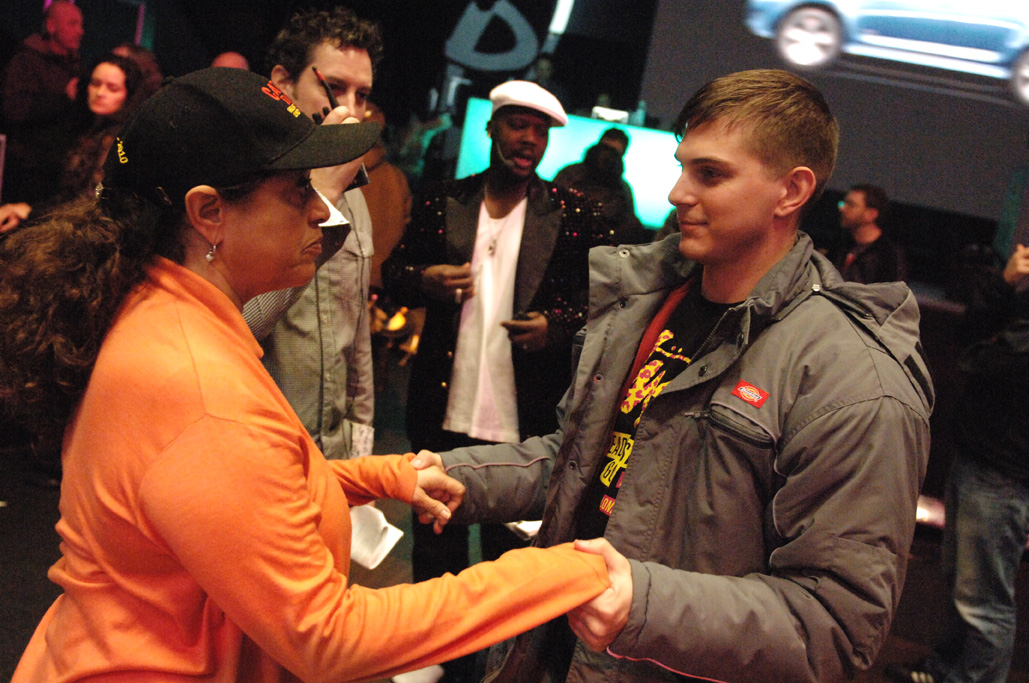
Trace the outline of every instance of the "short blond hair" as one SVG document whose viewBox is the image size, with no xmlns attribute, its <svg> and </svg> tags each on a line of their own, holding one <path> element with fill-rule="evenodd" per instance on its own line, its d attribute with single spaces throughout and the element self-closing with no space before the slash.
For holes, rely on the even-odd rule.
<svg viewBox="0 0 1029 683">
<path fill-rule="evenodd" d="M 784 70 L 765 69 L 737 72 L 714 80 L 701 87 L 684 106 L 674 125 L 676 135 L 681 141 L 689 128 L 718 120 L 731 128 L 742 127 L 747 130 L 751 148 L 776 174 L 783 174 L 798 166 L 805 166 L 811 169 L 816 179 L 816 186 L 809 205 L 819 198 L 833 170 L 838 149 L 839 126 L 821 92 L 807 80 Z"/>
</svg>

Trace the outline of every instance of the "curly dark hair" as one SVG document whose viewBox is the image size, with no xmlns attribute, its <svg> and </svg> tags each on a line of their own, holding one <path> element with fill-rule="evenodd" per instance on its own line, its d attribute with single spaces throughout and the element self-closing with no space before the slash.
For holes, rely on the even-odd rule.
<svg viewBox="0 0 1029 683">
<path fill-rule="evenodd" d="M 164 79 L 163 72 L 155 54 L 150 49 L 129 41 L 117 45 L 114 50 L 124 50 L 127 54 L 127 58 L 132 60 L 140 69 L 143 81 L 141 89 L 144 99 L 157 91 L 160 87 Z"/>
<path fill-rule="evenodd" d="M 94 200 L 72 203 L 45 222 L 11 232 L 0 241 L 0 324 L 6 332 L 0 338 L 0 401 L 9 418 L 24 425 L 30 433 L 51 437 L 62 428 L 83 393 L 103 339 L 126 295 L 143 280 L 150 249 L 137 233 L 118 221 L 103 214 Z"/>
<path fill-rule="evenodd" d="M 0 330 L 0 410 L 13 424 L 21 424 L 36 440 L 52 443 L 62 431 L 85 390 L 102 343 L 126 297 L 145 280 L 148 265 L 159 255 L 181 264 L 185 259 L 183 236 L 186 224 L 184 204 L 160 205 L 129 190 L 107 188 L 100 199 L 90 198 L 68 203 L 42 221 L 0 236 Z M 250 182 L 218 190 L 229 203 L 244 202 L 268 174 L 259 174 Z"/>
<path fill-rule="evenodd" d="M 297 78 L 310 63 L 312 50 L 322 43 L 328 42 L 339 47 L 352 47 L 367 50 L 374 71 L 383 56 L 383 43 L 379 27 L 375 22 L 359 18 L 350 8 L 336 6 L 329 10 L 303 10 L 293 15 L 285 27 L 276 36 L 266 55 L 266 74 L 270 75 L 272 69 L 277 65 L 283 66 L 293 78 Z"/>
</svg>

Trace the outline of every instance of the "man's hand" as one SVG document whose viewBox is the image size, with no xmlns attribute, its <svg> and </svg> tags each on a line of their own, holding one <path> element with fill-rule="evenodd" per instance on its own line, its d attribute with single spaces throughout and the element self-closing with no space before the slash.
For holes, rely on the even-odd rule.
<svg viewBox="0 0 1029 683">
<path fill-rule="evenodd" d="M 453 512 L 462 502 L 465 489 L 464 485 L 446 474 L 438 464 L 424 465 L 417 472 L 417 482 L 412 501 L 412 507 L 418 515 L 419 522 L 426 524 L 433 523 L 435 533 L 439 534 L 450 519 Z M 439 456 L 431 453 L 438 460 Z"/>
<path fill-rule="evenodd" d="M 512 345 L 527 351 L 537 351 L 543 349 L 546 344 L 548 328 L 548 320 L 546 316 L 539 312 L 534 311 L 527 314 L 527 319 L 502 321 L 500 325 L 507 330 Z"/>
<path fill-rule="evenodd" d="M 363 156 L 350 162 L 338 166 L 312 169 L 311 174 L 312 184 L 335 205 L 345 190 L 353 181 L 360 169 Z M 311 118 L 316 122 L 325 125 L 359 123 L 358 119 L 352 116 L 348 107 L 342 105 L 330 111 L 326 108 L 322 114 L 314 113 Z"/>
<path fill-rule="evenodd" d="M 0 233 L 7 232 L 14 229 L 19 226 L 22 221 L 27 219 L 31 211 L 31 205 L 22 202 L 20 203 L 13 203 L 0 206 Z"/>
<path fill-rule="evenodd" d="M 575 550 L 602 555 L 605 561 L 612 586 L 592 600 L 569 612 L 567 616 L 573 632 L 592 650 L 602 652 L 615 640 L 627 624 L 633 596 L 633 587 L 630 563 L 605 539 L 575 540 Z"/>
<path fill-rule="evenodd" d="M 417 470 L 422 470 L 432 466 L 445 469 L 440 455 L 434 452 L 423 449 L 411 461 L 411 465 Z"/>
<path fill-rule="evenodd" d="M 1015 286 L 1024 278 L 1029 274 L 1029 248 L 1018 243 L 1008 262 L 1003 273 L 1004 280 L 1010 285 Z"/>
<path fill-rule="evenodd" d="M 427 267 L 422 273 L 422 287 L 425 294 L 437 300 L 454 302 L 459 305 L 474 295 L 474 281 L 472 277 L 470 263 L 466 262 L 465 264 L 458 266 L 442 264 Z"/>
</svg>

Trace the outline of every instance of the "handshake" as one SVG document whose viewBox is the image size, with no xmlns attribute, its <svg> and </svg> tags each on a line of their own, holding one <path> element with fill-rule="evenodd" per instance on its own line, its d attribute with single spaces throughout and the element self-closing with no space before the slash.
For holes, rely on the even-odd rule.
<svg viewBox="0 0 1029 683">
<path fill-rule="evenodd" d="M 567 613 L 569 624 L 573 632 L 591 649 L 597 652 L 603 652 L 622 631 L 628 620 L 633 594 L 632 574 L 629 562 L 604 538 L 576 540 L 574 546 L 579 551 L 600 555 L 604 558 L 611 584 L 603 593 Z M 436 453 L 422 449 L 410 462 L 419 475 L 411 505 L 417 514 L 419 522 L 433 525 L 435 533 L 440 533 L 462 501 L 465 493 L 465 485 L 446 474 L 441 457 Z"/>
<path fill-rule="evenodd" d="M 450 519 L 454 510 L 460 506 L 466 489 L 462 483 L 446 474 L 441 457 L 436 453 L 422 449 L 411 461 L 411 465 L 417 470 L 417 482 L 411 503 L 420 523 L 433 525 L 434 532 L 439 534 Z"/>
</svg>

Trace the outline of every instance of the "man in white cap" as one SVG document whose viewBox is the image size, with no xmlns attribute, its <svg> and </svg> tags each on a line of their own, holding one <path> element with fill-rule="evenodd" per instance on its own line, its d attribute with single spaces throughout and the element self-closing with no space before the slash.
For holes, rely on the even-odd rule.
<svg viewBox="0 0 1029 683">
<path fill-rule="evenodd" d="M 524 81 L 510 81 L 494 88 L 490 96 L 494 108 L 485 132 L 491 139 L 491 162 L 486 172 L 443 184 L 415 203 L 412 218 L 403 238 L 383 266 L 384 288 L 395 304 L 427 307 L 426 325 L 413 364 L 408 397 L 407 432 L 413 449 L 443 450 L 481 443 L 516 443 L 531 436 L 551 433 L 556 427 L 555 408 L 569 381 L 571 338 L 586 320 L 589 248 L 603 242 L 602 225 L 595 206 L 574 190 L 563 189 L 540 179 L 535 172 L 546 150 L 551 126 L 564 126 L 568 119 L 558 99 L 538 85 Z M 415 581 L 461 570 L 468 562 L 467 528 L 446 529 L 440 538 L 415 523 L 413 563 Z M 485 560 L 508 549 L 516 539 L 510 531 L 499 525 L 483 529 L 483 555 Z M 447 680 L 460 680 L 459 666 L 448 666 Z"/>
</svg>

